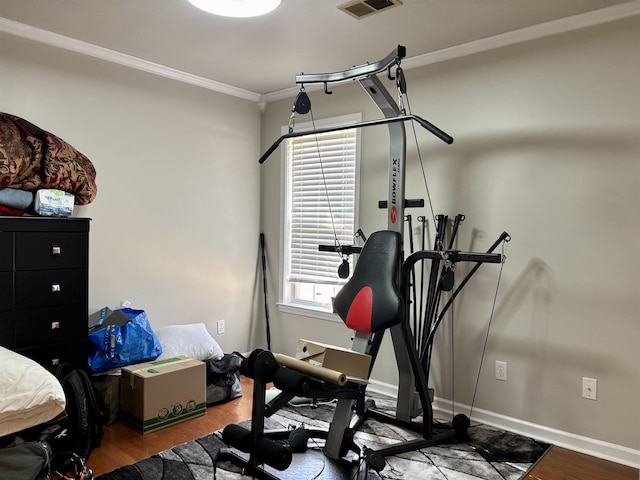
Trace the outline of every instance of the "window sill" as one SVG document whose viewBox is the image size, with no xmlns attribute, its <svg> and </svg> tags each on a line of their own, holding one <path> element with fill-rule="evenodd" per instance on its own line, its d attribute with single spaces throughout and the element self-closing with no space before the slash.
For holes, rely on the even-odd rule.
<svg viewBox="0 0 640 480">
<path fill-rule="evenodd" d="M 280 312 L 313 318 L 328 321 L 342 323 L 342 320 L 337 314 L 314 308 L 297 305 L 278 303 L 277 305 Z"/>
</svg>

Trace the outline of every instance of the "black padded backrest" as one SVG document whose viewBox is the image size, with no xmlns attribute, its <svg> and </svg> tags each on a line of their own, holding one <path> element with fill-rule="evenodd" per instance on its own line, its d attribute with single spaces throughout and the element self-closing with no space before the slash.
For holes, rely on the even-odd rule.
<svg viewBox="0 0 640 480">
<path fill-rule="evenodd" d="M 361 252 L 352 277 L 342 288 L 335 297 L 333 303 L 334 310 L 342 319 L 349 328 L 358 332 L 375 333 L 390 327 L 400 322 L 404 313 L 404 302 L 399 292 L 400 273 L 402 256 L 401 251 L 401 235 L 397 232 L 386 230 L 376 232 L 370 235 Z"/>
</svg>

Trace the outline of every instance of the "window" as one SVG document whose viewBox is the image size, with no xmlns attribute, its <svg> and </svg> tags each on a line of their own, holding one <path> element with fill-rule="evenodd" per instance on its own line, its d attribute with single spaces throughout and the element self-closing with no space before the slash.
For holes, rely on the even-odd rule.
<svg viewBox="0 0 640 480">
<path fill-rule="evenodd" d="M 346 281 L 338 277 L 338 270 L 343 258 L 336 252 L 319 251 L 319 245 L 353 245 L 357 219 L 357 187 L 359 147 L 359 130 L 355 128 L 338 131 L 309 135 L 288 139 L 283 150 L 285 159 L 284 234 L 283 304 L 327 312 L 332 312 L 332 299 Z M 315 129 L 358 122 L 361 115 L 351 115 L 315 123 Z M 299 124 L 296 131 L 313 130 L 312 124 Z"/>
</svg>

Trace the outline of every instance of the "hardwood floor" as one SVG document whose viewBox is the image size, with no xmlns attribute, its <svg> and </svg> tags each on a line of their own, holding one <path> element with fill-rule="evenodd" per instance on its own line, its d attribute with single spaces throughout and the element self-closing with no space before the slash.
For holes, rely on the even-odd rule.
<svg viewBox="0 0 640 480">
<path fill-rule="evenodd" d="M 95 476 L 102 474 L 165 450 L 177 445 L 221 429 L 229 424 L 245 420 L 251 416 L 252 398 L 252 384 L 250 380 L 242 376 L 243 396 L 228 403 L 208 408 L 206 415 L 145 435 L 139 434 L 124 422 L 119 422 L 104 428 L 105 434 L 101 446 L 93 451 L 87 464 L 93 469 Z M 554 446 L 528 475 L 525 480 L 640 480 L 640 476 L 637 469 L 621 465 Z"/>
<path fill-rule="evenodd" d="M 532 470 L 525 480 L 640 480 L 640 475 L 637 469 L 600 459 L 558 447 L 553 447 Z"/>
<path fill-rule="evenodd" d="M 138 460 L 145 458 L 175 446 L 219 430 L 232 423 L 237 423 L 251 417 L 252 405 L 252 381 L 245 377 L 241 377 L 243 396 L 230 402 L 208 408 L 206 415 L 193 419 L 144 435 L 140 434 L 126 423 L 119 421 L 109 426 L 104 427 L 104 435 L 101 446 L 92 452 L 87 463 L 93 470 L 95 476 L 111 471 L 118 467 L 133 463 Z"/>
</svg>

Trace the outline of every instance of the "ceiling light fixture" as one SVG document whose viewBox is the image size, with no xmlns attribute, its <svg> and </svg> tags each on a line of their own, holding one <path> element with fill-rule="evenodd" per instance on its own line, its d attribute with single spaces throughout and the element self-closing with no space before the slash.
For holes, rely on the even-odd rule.
<svg viewBox="0 0 640 480">
<path fill-rule="evenodd" d="M 198 8 L 213 14 L 231 17 L 250 17 L 259 16 L 270 12 L 274 10 L 281 4 L 282 0 L 187 0 L 192 4 Z"/>
</svg>

